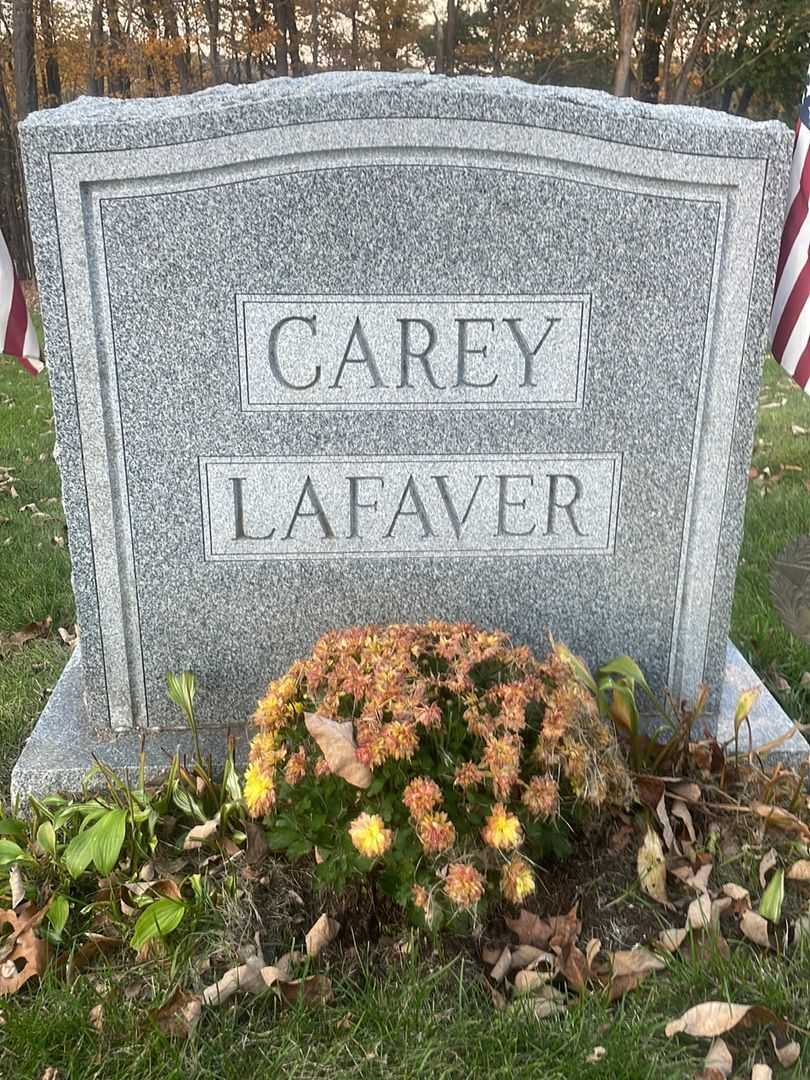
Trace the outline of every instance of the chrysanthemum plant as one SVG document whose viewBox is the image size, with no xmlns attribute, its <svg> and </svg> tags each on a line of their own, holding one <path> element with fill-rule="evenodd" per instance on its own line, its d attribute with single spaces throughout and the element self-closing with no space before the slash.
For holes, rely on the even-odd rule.
<svg viewBox="0 0 810 1080">
<path fill-rule="evenodd" d="M 495 896 L 520 904 L 535 890 L 536 863 L 546 854 L 562 857 L 568 852 L 570 824 L 578 806 L 625 805 L 633 787 L 611 726 L 601 719 L 595 697 L 577 676 L 567 651 L 556 649 L 541 663 L 528 648 L 514 647 L 505 635 L 459 623 L 353 628 L 324 635 L 308 659 L 296 662 L 286 675 L 272 683 L 258 706 L 244 789 L 249 813 L 266 821 L 270 846 L 295 858 L 313 854 L 318 878 L 340 890 L 351 876 L 373 874 L 376 885 L 434 929 L 456 910 L 480 911 Z"/>
</svg>

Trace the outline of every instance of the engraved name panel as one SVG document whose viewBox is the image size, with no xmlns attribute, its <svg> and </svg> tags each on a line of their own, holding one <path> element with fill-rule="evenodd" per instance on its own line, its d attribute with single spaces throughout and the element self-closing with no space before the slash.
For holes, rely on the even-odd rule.
<svg viewBox="0 0 810 1080">
<path fill-rule="evenodd" d="M 621 482 L 621 454 L 519 455 L 501 456 L 468 455 L 431 457 L 369 456 L 337 458 L 257 457 L 206 457 L 199 460 L 205 558 L 209 560 L 251 560 L 417 556 L 517 556 L 567 553 L 604 555 L 613 553 Z"/>
<path fill-rule="evenodd" d="M 244 411 L 366 409 L 370 406 L 472 409 L 506 405 L 518 408 L 582 408 L 585 381 L 591 298 L 585 295 L 527 297 L 330 297 L 313 295 L 271 296 L 238 294 L 236 298 L 241 404 Z"/>
</svg>

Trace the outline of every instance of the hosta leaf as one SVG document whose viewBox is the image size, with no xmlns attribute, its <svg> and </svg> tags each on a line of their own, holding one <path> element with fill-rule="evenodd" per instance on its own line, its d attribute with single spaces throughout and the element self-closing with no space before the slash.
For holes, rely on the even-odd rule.
<svg viewBox="0 0 810 1080">
<path fill-rule="evenodd" d="M 75 836 L 65 849 L 63 857 L 66 868 L 73 878 L 79 877 L 87 868 L 93 860 L 95 842 L 92 833 L 92 829 L 86 829 Z"/>
<path fill-rule="evenodd" d="M 18 844 L 11 840 L 5 839 L 0 839 L 0 865 L 5 865 L 27 857 L 25 852 Z"/>
<path fill-rule="evenodd" d="M 186 904 L 166 898 L 161 898 L 144 909 L 135 924 L 131 941 L 131 945 L 134 950 L 139 951 L 150 940 L 158 936 L 166 936 L 179 926 L 183 919 L 186 912 Z"/>
<path fill-rule="evenodd" d="M 41 849 L 50 855 L 54 855 L 56 851 L 56 837 L 54 828 L 51 822 L 45 821 L 38 827 L 36 839 Z"/>
<path fill-rule="evenodd" d="M 98 871 L 105 875 L 110 873 L 117 863 L 125 837 L 126 830 L 127 812 L 123 809 L 115 809 L 110 811 L 97 821 L 89 831 L 93 836 L 93 860 Z"/>
<path fill-rule="evenodd" d="M 47 917 L 57 936 L 60 936 L 67 922 L 69 914 L 69 902 L 63 894 L 55 893 L 52 898 L 48 910 Z"/>
</svg>

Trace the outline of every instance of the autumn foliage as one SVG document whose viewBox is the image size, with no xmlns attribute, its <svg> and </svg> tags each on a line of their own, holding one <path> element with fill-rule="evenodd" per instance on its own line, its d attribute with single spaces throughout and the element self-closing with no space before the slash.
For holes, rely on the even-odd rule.
<svg viewBox="0 0 810 1080">
<path fill-rule="evenodd" d="M 318 877 L 341 888 L 350 876 L 371 873 L 385 892 L 432 923 L 456 909 L 471 909 L 497 894 L 519 904 L 535 890 L 535 863 L 550 851 L 564 855 L 569 822 L 578 808 L 626 804 L 633 788 L 613 732 L 600 718 L 593 696 L 574 677 L 564 652 L 554 651 L 541 663 L 528 648 L 513 646 L 506 635 L 466 625 L 433 622 L 425 625 L 370 626 L 331 632 L 319 640 L 311 654 L 270 685 L 254 716 L 258 731 L 252 743 L 244 790 L 251 815 L 266 818 L 271 846 L 294 857 L 315 853 Z"/>
</svg>

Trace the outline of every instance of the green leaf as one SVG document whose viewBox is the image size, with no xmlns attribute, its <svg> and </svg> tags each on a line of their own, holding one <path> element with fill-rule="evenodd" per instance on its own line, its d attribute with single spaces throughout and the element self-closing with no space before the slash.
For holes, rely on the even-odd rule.
<svg viewBox="0 0 810 1080">
<path fill-rule="evenodd" d="M 63 857 L 66 867 L 72 878 L 78 878 L 87 868 L 93 860 L 94 852 L 94 838 L 92 834 L 92 829 L 87 829 L 74 836 L 65 849 Z"/>
<path fill-rule="evenodd" d="M 286 849 L 292 844 L 301 839 L 299 831 L 289 828 L 277 828 L 270 831 L 266 834 L 266 839 L 270 850 L 276 851 Z"/>
<path fill-rule="evenodd" d="M 6 865 L 27 857 L 23 849 L 13 841 L 6 839 L 0 839 L 0 865 Z"/>
<path fill-rule="evenodd" d="M 564 645 L 560 643 L 555 643 L 554 649 L 560 657 L 570 668 L 575 678 L 589 689 L 596 695 L 597 689 L 596 682 L 587 667 L 579 657 L 574 654 Z"/>
<path fill-rule="evenodd" d="M 48 909 L 47 916 L 57 936 L 60 936 L 67 922 L 69 914 L 69 902 L 63 894 L 55 893 L 52 898 Z"/>
<path fill-rule="evenodd" d="M 312 850 L 312 843 L 308 840 L 304 838 L 300 838 L 289 844 L 287 848 L 287 856 L 292 859 L 297 859 L 306 855 Z"/>
<path fill-rule="evenodd" d="M 37 831 L 36 838 L 39 847 L 48 854 L 55 855 L 56 851 L 56 836 L 54 827 L 50 821 L 44 821 L 39 827 Z"/>
<path fill-rule="evenodd" d="M 762 896 L 759 906 L 759 914 L 771 922 L 778 923 L 781 918 L 781 913 L 784 896 L 784 869 L 780 867 L 774 871 Z"/>
<path fill-rule="evenodd" d="M 628 656 L 624 655 L 613 659 L 599 669 L 597 676 L 614 674 L 638 684 L 649 692 L 649 687 L 645 677 L 638 665 Z"/>
<path fill-rule="evenodd" d="M 741 693 L 738 699 L 735 713 L 734 722 L 735 736 L 739 733 L 740 727 L 749 715 L 753 707 L 760 695 L 761 687 L 754 687 Z"/>
<path fill-rule="evenodd" d="M 9 817 L 7 818 L 0 818 L 0 836 L 15 836 L 21 839 L 25 838 L 27 831 L 27 823 L 17 818 Z"/>
<path fill-rule="evenodd" d="M 141 914 L 136 922 L 131 940 L 131 946 L 137 952 L 150 940 L 158 936 L 164 937 L 173 931 L 182 921 L 186 912 L 186 904 L 167 898 L 161 898 L 150 904 Z"/>
<path fill-rule="evenodd" d="M 93 836 L 93 860 L 98 871 L 105 875 L 110 874 L 117 862 L 123 845 L 126 832 L 127 812 L 123 809 L 115 809 L 107 812 L 104 817 L 100 818 L 89 831 Z"/>
</svg>

